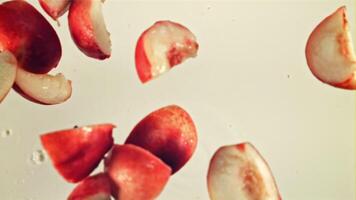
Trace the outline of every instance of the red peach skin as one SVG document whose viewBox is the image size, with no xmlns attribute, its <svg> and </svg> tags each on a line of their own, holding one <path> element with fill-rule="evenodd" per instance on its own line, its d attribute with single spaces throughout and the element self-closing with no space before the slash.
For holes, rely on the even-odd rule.
<svg viewBox="0 0 356 200">
<path fill-rule="evenodd" d="M 68 19 L 70 32 L 73 39 L 78 48 L 85 54 L 90 57 L 98 59 L 105 59 L 110 57 L 111 53 L 111 45 L 110 38 L 109 34 L 106 29 L 103 16 L 101 9 L 102 1 L 98 0 L 72 0 L 69 11 Z"/>
<path fill-rule="evenodd" d="M 116 199 L 123 200 L 154 200 L 160 194 L 167 182 L 171 174 L 171 170 L 165 163 L 149 152 L 139 147 L 132 145 L 115 145 L 112 150 L 110 155 L 105 161 L 105 170 L 114 184 L 113 190 L 113 194 Z"/>
<path fill-rule="evenodd" d="M 59 39 L 55 31 L 47 21 L 35 8 L 25 1 L 17 0 L 12 1 L 8 1 L 0 5 L 0 50 L 8 50 L 14 54 L 18 60 L 19 66 L 32 73 L 48 73 L 52 68 L 56 67 L 61 57 L 61 47 Z"/>
<path fill-rule="evenodd" d="M 115 126 L 111 124 L 100 124 L 98 125 L 84 126 L 84 127 L 65 130 L 57 131 L 41 135 L 41 141 L 44 148 L 47 152 L 54 166 L 61 175 L 69 182 L 75 183 L 80 181 L 87 177 L 98 165 L 103 158 L 105 154 L 109 151 L 113 144 L 112 130 Z"/>
<path fill-rule="evenodd" d="M 175 105 L 171 105 L 162 108 L 151 113 L 138 123 L 133 130 L 132 130 L 125 143 L 128 144 L 133 144 L 141 147 L 149 151 L 161 159 L 172 168 L 172 172 L 175 173 L 186 164 L 193 154 L 197 145 L 197 132 L 193 121 L 189 114 L 185 110 L 180 107 Z"/>
<path fill-rule="evenodd" d="M 104 173 L 101 173 L 94 176 L 89 177 L 85 179 L 77 185 L 67 199 L 68 200 L 110 200 L 111 194 L 111 181 L 109 177 Z"/>
</svg>

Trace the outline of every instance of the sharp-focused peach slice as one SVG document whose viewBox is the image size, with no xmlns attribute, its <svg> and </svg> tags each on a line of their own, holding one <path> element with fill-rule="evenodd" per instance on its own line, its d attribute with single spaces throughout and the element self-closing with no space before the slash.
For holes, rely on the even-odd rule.
<svg viewBox="0 0 356 200">
<path fill-rule="evenodd" d="M 28 72 L 20 68 L 18 68 L 15 82 L 18 87 L 24 94 L 37 101 L 41 103 L 50 105 L 54 104 L 58 104 L 63 102 L 67 100 L 71 95 L 72 91 L 71 82 L 70 80 L 66 80 L 62 74 L 58 74 L 54 76 L 47 74 L 36 74 Z"/>
<path fill-rule="evenodd" d="M 193 154 L 197 145 L 197 132 L 193 121 L 189 114 L 185 110 L 180 107 L 175 105 L 170 106 L 166 106 L 151 113 L 137 124 L 130 134 L 125 143 L 128 144 L 133 144 L 141 147 L 149 151 L 161 159 L 172 168 L 173 174 L 186 164 Z"/>
<path fill-rule="evenodd" d="M 15 81 L 17 67 L 17 63 L 16 59 L 13 54 L 7 51 L 5 51 L 0 53 L 0 104 L 2 101 L 8 93 Z"/>
<path fill-rule="evenodd" d="M 129 145 L 115 145 L 112 150 L 109 156 L 105 161 L 105 170 L 114 184 L 113 190 L 113 194 L 116 199 L 125 200 L 153 200 L 161 193 L 169 178 L 172 170 L 163 162 L 158 158 L 149 152 L 137 146 L 128 144 Z"/>
<path fill-rule="evenodd" d="M 336 87 L 347 89 L 356 89 L 356 79 L 355 75 L 356 67 L 356 58 L 354 53 L 353 46 L 346 14 L 346 7 L 341 7 L 329 16 L 327 17 L 314 29 L 309 38 L 306 47 L 306 57 L 309 68 L 316 78 L 323 82 Z"/>
<path fill-rule="evenodd" d="M 56 67 L 61 57 L 61 47 L 59 39 L 55 31 L 45 18 L 32 6 L 25 1 L 17 0 L 10 1 L 0 4 L 0 51 L 8 50 L 14 54 L 17 59 L 19 66 L 26 69 L 28 71 L 34 73 L 48 73 L 52 68 Z"/>
<path fill-rule="evenodd" d="M 94 176 L 89 177 L 85 179 L 77 185 L 70 195 L 67 199 L 68 200 L 110 200 L 111 194 L 111 181 L 109 177 L 105 174 L 101 173 Z"/>
<path fill-rule="evenodd" d="M 159 21 L 142 33 L 138 40 L 135 53 L 136 69 L 140 80 L 144 83 L 152 79 L 157 77 L 167 71 L 174 66 L 179 64 L 189 57 L 194 57 L 197 55 L 198 47 L 198 43 L 196 42 L 196 38 L 192 32 L 180 24 L 169 21 Z"/>
<path fill-rule="evenodd" d="M 47 152 L 56 170 L 69 182 L 79 182 L 88 176 L 98 165 L 103 158 L 105 154 L 109 151 L 113 144 L 112 130 L 116 127 L 111 124 L 101 124 L 97 125 L 94 125 L 71 129 L 57 131 L 41 135 L 41 141 L 44 148 Z"/>
<path fill-rule="evenodd" d="M 98 0 L 72 0 L 69 11 L 68 19 L 69 23 L 70 32 L 73 39 L 78 48 L 85 54 L 90 57 L 100 59 L 104 59 L 110 57 L 111 53 L 111 46 L 110 35 L 107 30 L 104 22 L 104 18 L 102 12 L 102 1 Z"/>
<path fill-rule="evenodd" d="M 71 0 L 39 0 L 41 6 L 45 11 L 52 19 L 56 20 L 65 13 L 68 9 Z"/>
<path fill-rule="evenodd" d="M 207 178 L 209 195 L 211 200 L 281 200 L 281 198 L 271 171 L 266 162 L 255 148 L 255 147 L 248 143 L 243 143 L 241 144 L 221 147 L 214 155 L 210 162 L 210 164 Z"/>
</svg>

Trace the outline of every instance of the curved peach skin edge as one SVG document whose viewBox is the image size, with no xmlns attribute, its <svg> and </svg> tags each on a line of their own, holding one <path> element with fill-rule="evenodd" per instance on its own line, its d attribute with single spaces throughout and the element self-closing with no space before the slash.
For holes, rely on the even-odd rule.
<svg viewBox="0 0 356 200">
<path fill-rule="evenodd" d="M 104 161 L 105 167 L 105 171 L 110 177 L 112 185 L 112 195 L 117 199 L 143 200 L 154 199 L 160 195 L 169 180 L 171 173 L 171 168 L 158 158 L 148 151 L 140 147 L 129 144 L 123 145 L 114 145 L 108 156 Z"/>
<path fill-rule="evenodd" d="M 144 41 L 144 40 L 146 33 L 151 29 L 148 29 L 142 33 L 138 40 L 136 47 L 135 54 L 135 58 L 136 70 L 140 80 L 142 83 L 146 83 L 148 81 L 152 79 L 151 69 L 151 65 L 149 61 L 145 52 Z"/>
<path fill-rule="evenodd" d="M 211 178 L 210 174 L 213 174 L 212 163 L 216 163 L 220 158 L 219 157 L 219 153 L 228 147 L 235 146 L 235 147 L 238 151 L 243 152 L 246 150 L 247 145 L 253 148 L 259 157 L 265 165 L 270 173 L 271 173 L 271 178 L 272 176 L 274 186 L 275 186 L 278 193 L 278 200 L 282 200 L 281 194 L 280 193 L 275 179 L 273 175 L 270 167 L 266 161 L 262 156 L 258 150 L 250 143 L 248 142 L 243 142 L 245 143 L 240 143 L 240 144 L 223 146 L 219 148 L 218 148 L 212 157 L 209 164 L 208 172 L 206 177 L 207 179 L 207 185 L 209 196 L 211 200 L 219 200 L 212 197 L 212 191 L 214 191 L 214 190 L 209 183 L 211 182 Z M 238 178 L 240 177 L 235 177 Z"/>
<path fill-rule="evenodd" d="M 103 60 L 110 57 L 110 54 L 105 54 L 100 48 L 97 43 L 95 36 L 94 26 L 90 15 L 92 10 L 90 10 L 94 0 L 72 0 L 69 10 L 68 19 L 69 27 L 72 39 L 80 50 L 87 56 L 101 60 Z M 101 1 L 97 3 L 102 3 Z"/>
<path fill-rule="evenodd" d="M 77 128 L 67 129 L 41 134 L 40 139 L 42 145 L 48 154 L 53 165 L 58 173 L 69 183 L 76 183 L 88 177 L 94 169 L 98 166 L 105 155 L 111 149 L 114 144 L 114 140 L 112 136 L 113 130 L 116 126 L 110 123 L 105 123 L 101 124 L 97 124 L 84 126 Z M 82 137 L 86 137 L 84 141 Z"/>
<path fill-rule="evenodd" d="M 330 21 L 334 16 L 335 15 L 341 13 L 343 17 L 343 27 L 344 31 L 348 31 L 348 23 L 346 15 L 346 6 L 341 6 L 343 7 L 338 8 L 335 12 L 328 16 L 317 25 L 310 35 L 307 41 L 307 44 L 305 49 L 306 59 L 310 70 L 314 76 L 315 77 L 320 81 L 329 85 L 339 88 L 352 90 L 356 89 L 356 87 L 355 72 L 351 74 L 349 78 L 342 82 L 330 82 L 326 81 L 319 77 L 319 76 L 313 65 L 311 60 L 309 59 L 313 56 L 312 47 L 312 43 L 313 45 L 315 39 L 317 38 L 316 35 L 320 35 L 320 27 L 322 27 Z M 350 52 L 345 41 L 338 40 L 342 49 L 340 50 L 347 59 L 347 57 L 351 58 L 350 54 L 352 54 L 355 52 Z"/>
<path fill-rule="evenodd" d="M 110 199 L 111 193 L 111 181 L 107 174 L 103 173 L 101 173 L 88 177 L 79 183 L 73 190 L 67 199 L 68 200 L 87 200 L 91 199 L 93 200 L 97 199 L 99 200 Z"/>
<path fill-rule="evenodd" d="M 56 20 L 64 14 L 69 8 L 69 7 L 71 0 L 58 0 L 56 1 L 61 1 L 61 4 L 59 8 L 55 8 L 50 6 L 46 0 L 39 0 L 39 2 L 44 11 L 54 20 Z"/>
<path fill-rule="evenodd" d="M 197 146 L 198 137 L 195 125 L 189 113 L 182 108 L 176 105 L 169 105 L 152 112 L 145 117 L 135 126 L 126 140 L 124 144 L 131 144 L 139 146 L 149 151 L 165 162 L 168 165 L 172 168 L 172 174 L 173 174 L 180 170 L 190 159 L 193 155 Z"/>
</svg>

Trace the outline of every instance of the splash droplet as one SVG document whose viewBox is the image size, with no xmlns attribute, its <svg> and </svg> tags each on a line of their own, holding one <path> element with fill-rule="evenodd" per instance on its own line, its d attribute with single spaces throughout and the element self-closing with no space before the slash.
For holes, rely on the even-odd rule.
<svg viewBox="0 0 356 200">
<path fill-rule="evenodd" d="M 38 165 L 42 164 L 45 160 L 46 158 L 44 152 L 41 150 L 37 150 L 33 152 L 31 158 L 32 163 Z"/>
</svg>

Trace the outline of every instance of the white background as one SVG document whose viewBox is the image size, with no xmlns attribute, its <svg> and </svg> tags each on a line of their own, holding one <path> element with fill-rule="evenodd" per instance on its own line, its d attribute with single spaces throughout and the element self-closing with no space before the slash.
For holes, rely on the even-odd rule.
<svg viewBox="0 0 356 200">
<path fill-rule="evenodd" d="M 62 72 L 73 82 L 73 94 L 69 102 L 54 106 L 45 106 L 31 103 L 12 91 L 0 106 L 0 131 L 10 128 L 14 131 L 10 137 L 0 138 L 0 192 L 2 200 L 64 200 L 74 186 L 64 181 L 56 172 L 47 158 L 43 164 L 38 165 L 31 163 L 31 156 L 34 151 L 41 149 L 39 135 L 46 132 L 94 123 L 111 122 L 118 126 L 114 133 L 116 143 L 122 143 L 136 123 L 151 111 L 170 104 L 180 105 L 190 113 L 196 124 L 199 136 L 198 148 L 190 162 L 180 171 L 172 177 L 159 199 L 164 200 L 208 200 L 206 174 L 210 158 L 218 146 L 249 141 L 259 149 L 271 166 L 283 199 L 288 200 L 355 200 L 355 138 L 355 99 L 354 92 L 334 88 L 317 81 L 310 72 L 306 64 L 304 50 L 307 38 L 315 26 L 325 17 L 342 5 L 347 5 L 353 36 L 355 30 L 353 1 L 297 1 L 217 1 L 135 1 L 107 0 L 104 5 L 103 10 L 113 45 L 112 57 L 104 61 L 98 61 L 87 57 L 79 51 L 71 40 L 68 29 L 66 15 L 60 19 L 60 27 L 46 15 L 57 31 L 62 43 L 63 55 L 58 67 L 53 73 Z M 144 85 L 140 83 L 134 67 L 134 51 L 137 39 L 142 32 L 156 21 L 167 19 L 184 24 L 197 36 L 200 46 L 198 57 L 187 61 L 163 76 Z M 30 2 L 44 14 L 37 1 Z"/>
</svg>

